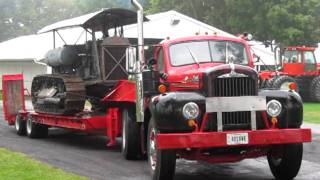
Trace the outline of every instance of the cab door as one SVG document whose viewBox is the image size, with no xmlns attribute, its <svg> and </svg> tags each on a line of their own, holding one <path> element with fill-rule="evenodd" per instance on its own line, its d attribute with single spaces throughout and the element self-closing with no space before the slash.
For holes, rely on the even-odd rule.
<svg viewBox="0 0 320 180">
<path fill-rule="evenodd" d="M 305 66 L 304 67 L 304 71 L 307 73 L 316 72 L 317 70 L 317 65 L 316 60 L 314 54 L 314 52 L 312 51 L 304 51 L 303 54 L 304 62 Z"/>
<path fill-rule="evenodd" d="M 284 52 L 283 63 L 283 70 L 284 72 L 289 74 L 290 75 L 297 75 L 304 74 L 304 68 L 305 68 L 304 64 L 302 60 L 302 55 L 300 51 L 294 50 L 288 50 Z"/>
</svg>

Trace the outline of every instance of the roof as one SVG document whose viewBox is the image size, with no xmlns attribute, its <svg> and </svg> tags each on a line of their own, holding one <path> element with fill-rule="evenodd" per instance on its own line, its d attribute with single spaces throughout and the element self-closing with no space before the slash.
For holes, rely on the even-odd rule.
<svg viewBox="0 0 320 180">
<path fill-rule="evenodd" d="M 229 37 L 236 37 L 236 36 L 209 25 L 190 17 L 173 10 L 169 11 L 146 16 L 150 21 L 144 23 L 144 38 L 151 38 L 164 39 L 170 37 L 171 39 L 175 38 L 195 35 L 196 33 L 204 35 L 206 33 L 210 34 L 214 34 Z M 129 25 L 124 27 L 124 36 L 130 38 L 137 37 L 137 24 Z"/>
<path fill-rule="evenodd" d="M 115 25 L 120 26 L 124 25 L 133 24 L 137 22 L 137 16 L 136 12 L 130 10 L 117 8 L 114 8 L 110 9 L 102 9 L 102 10 L 87 14 L 77 17 L 60 21 L 50 25 L 46 26 L 37 32 L 39 33 L 43 33 L 51 31 L 63 29 L 73 27 L 80 26 L 84 28 L 88 28 L 92 29 L 93 27 L 96 31 L 100 31 L 104 28 L 100 26 L 103 24 L 107 26 L 105 27 L 112 27 Z M 146 17 L 145 20 L 147 20 Z"/>
</svg>

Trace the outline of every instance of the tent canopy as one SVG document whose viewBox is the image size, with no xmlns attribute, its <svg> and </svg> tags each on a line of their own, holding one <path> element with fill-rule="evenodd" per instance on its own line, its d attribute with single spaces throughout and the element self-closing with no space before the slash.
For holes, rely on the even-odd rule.
<svg viewBox="0 0 320 180">
<path fill-rule="evenodd" d="M 56 30 L 79 26 L 85 28 L 93 29 L 96 31 L 102 31 L 104 27 L 111 28 L 111 27 L 128 25 L 129 24 L 133 24 L 137 22 L 137 13 L 133 11 L 125 9 L 115 8 L 111 9 L 102 9 L 102 10 L 87 14 L 77 17 L 60 21 L 50 25 L 46 26 L 37 32 L 39 33 L 43 33 Z M 143 19 L 146 21 L 149 19 L 145 18 Z"/>
</svg>

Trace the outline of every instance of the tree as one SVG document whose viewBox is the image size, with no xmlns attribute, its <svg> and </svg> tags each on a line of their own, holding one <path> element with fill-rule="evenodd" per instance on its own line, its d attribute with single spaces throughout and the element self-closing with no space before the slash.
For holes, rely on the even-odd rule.
<svg viewBox="0 0 320 180">
<path fill-rule="evenodd" d="M 263 41 L 266 40 L 272 40 L 274 39 L 286 45 L 301 44 L 315 40 L 320 41 L 320 23 L 316 20 L 320 18 L 320 1 L 316 0 L 275 0 L 271 1 L 263 0 L 182 0 L 148 0 L 147 5 L 147 13 L 154 13 L 173 9 L 228 32 L 235 34 L 246 32 L 252 33 L 256 39 Z"/>
</svg>

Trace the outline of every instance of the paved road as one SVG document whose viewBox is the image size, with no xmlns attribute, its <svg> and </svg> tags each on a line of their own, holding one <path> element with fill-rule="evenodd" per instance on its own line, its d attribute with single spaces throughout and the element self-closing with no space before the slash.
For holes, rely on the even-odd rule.
<svg viewBox="0 0 320 180">
<path fill-rule="evenodd" d="M 149 180 L 149 174 L 146 161 L 127 161 L 122 158 L 119 146 L 111 149 L 105 146 L 106 138 L 101 136 L 76 133 L 58 129 L 54 129 L 50 130 L 49 137 L 45 139 L 30 139 L 26 137 L 21 137 L 15 134 L 14 128 L 9 126 L 3 121 L 2 112 L 2 102 L 0 102 L 0 147 L 4 147 L 16 151 L 22 152 L 27 154 L 34 158 L 73 173 L 89 177 L 89 179 L 102 180 L 125 180 L 129 179 L 136 180 Z M 249 180 L 270 180 L 274 178 L 270 173 L 266 158 L 253 159 L 245 160 L 238 163 L 213 165 L 191 161 L 178 160 L 175 180 L 240 180 L 244 179 Z M 304 146 L 304 159 L 300 173 L 296 179 L 301 180 L 320 180 L 320 128 L 317 126 L 314 131 L 319 134 L 315 134 L 313 142 Z"/>
</svg>

